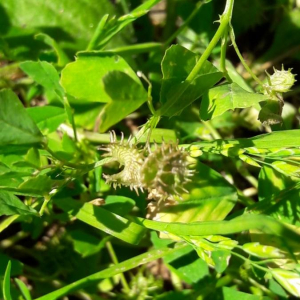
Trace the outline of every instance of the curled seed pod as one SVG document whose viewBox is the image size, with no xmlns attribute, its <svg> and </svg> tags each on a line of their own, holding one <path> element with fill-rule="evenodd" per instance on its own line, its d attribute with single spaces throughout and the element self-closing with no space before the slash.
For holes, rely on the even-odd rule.
<svg viewBox="0 0 300 300">
<path fill-rule="evenodd" d="M 141 171 L 143 185 L 148 189 L 149 195 L 149 199 L 154 199 L 158 200 L 163 199 L 173 199 L 175 195 L 180 196 L 183 192 L 187 193 L 188 192 L 184 187 L 185 184 L 190 181 L 190 177 L 193 175 L 194 171 L 188 169 L 189 164 L 187 159 L 188 153 L 183 149 L 179 149 L 178 145 L 170 143 L 170 144 L 163 143 L 159 148 L 156 144 L 156 149 L 148 154 L 150 155 L 146 158 Z"/>
<path fill-rule="evenodd" d="M 279 93 L 283 93 L 288 92 L 295 82 L 295 75 L 290 71 L 293 69 L 284 70 L 283 66 L 282 65 L 282 70 L 276 70 L 274 67 L 274 73 L 271 75 L 268 74 L 269 79 L 269 83 L 271 90 Z"/>
<path fill-rule="evenodd" d="M 115 132 L 113 130 L 110 134 L 110 144 L 100 149 L 108 152 L 104 156 L 113 158 L 114 160 L 118 162 L 123 169 L 122 171 L 116 174 L 111 175 L 107 175 L 103 174 L 104 178 L 106 179 L 106 183 L 112 184 L 114 188 L 122 185 L 127 186 L 135 190 L 138 194 L 138 189 L 141 189 L 143 192 L 143 185 L 141 182 L 141 169 L 144 162 L 144 157 L 140 150 L 136 148 L 136 146 L 131 145 L 130 140 L 124 141 L 123 133 L 120 142 L 117 141 Z"/>
</svg>

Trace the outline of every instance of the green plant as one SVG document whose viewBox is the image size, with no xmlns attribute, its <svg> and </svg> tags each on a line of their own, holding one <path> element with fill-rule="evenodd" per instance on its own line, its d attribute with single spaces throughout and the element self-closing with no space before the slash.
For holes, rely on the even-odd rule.
<svg viewBox="0 0 300 300">
<path fill-rule="evenodd" d="M 285 31 L 300 31 L 296 16 L 300 15 L 300 7 L 290 1 L 275 1 L 271 8 L 266 0 L 256 0 L 247 23 L 242 19 L 244 1 L 226 0 L 224 12 L 219 17 L 217 31 L 209 25 L 220 8 L 218 1 L 166 1 L 166 17 L 163 34 L 158 34 L 155 41 L 144 39 L 158 20 L 154 7 L 160 0 L 132 1 L 119 0 L 114 6 L 108 0 L 79 2 L 57 1 L 43 5 L 36 0 L 23 3 L 16 10 L 16 0 L 0 1 L 0 15 L 2 26 L 0 44 L 1 73 L 0 110 L 0 217 L 0 232 L 3 236 L 0 245 L 2 295 L 4 299 L 47 300 L 59 299 L 65 296 L 75 299 L 218 299 L 281 299 L 300 296 L 299 262 L 300 258 L 299 207 L 300 181 L 300 131 L 295 121 L 298 107 L 293 98 L 298 92 L 294 71 L 281 68 L 270 75 L 263 69 L 282 62 L 291 54 L 296 68 L 299 64 L 297 51 L 278 57 L 278 38 L 284 43 Z M 275 21 L 281 13 L 282 23 L 275 31 L 274 43 L 259 59 L 246 62 L 237 44 L 239 36 L 249 27 L 258 25 L 270 13 Z M 298 47 L 299 37 L 287 42 L 287 47 Z M 183 23 L 176 29 L 179 14 Z M 144 28 L 139 36 L 137 23 Z M 238 19 L 234 19 L 235 9 L 239 12 Z M 19 275 L 14 283 L 9 280 Z M 152 23 L 147 18 L 149 10 Z M 56 18 L 50 18 L 54 10 Z M 236 60 L 235 66 L 229 60 Z"/>
</svg>

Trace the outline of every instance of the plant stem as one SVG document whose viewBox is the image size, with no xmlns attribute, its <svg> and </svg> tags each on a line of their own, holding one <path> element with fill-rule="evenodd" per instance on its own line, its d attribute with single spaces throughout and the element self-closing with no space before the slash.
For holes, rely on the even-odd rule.
<svg viewBox="0 0 300 300">
<path fill-rule="evenodd" d="M 171 44 L 174 39 L 181 33 L 194 18 L 199 11 L 203 3 L 202 1 L 196 4 L 196 7 L 193 11 L 181 26 L 164 42 L 164 47 L 166 47 L 170 44 Z"/>
<path fill-rule="evenodd" d="M 230 36 L 232 43 L 233 46 L 240 60 L 244 67 L 252 77 L 259 85 L 263 86 L 263 82 L 256 76 L 247 64 L 244 59 L 238 48 L 238 47 L 235 41 L 235 37 L 234 32 L 232 27 L 230 27 Z"/>
<path fill-rule="evenodd" d="M 224 34 L 225 31 L 230 23 L 232 15 L 234 0 L 227 0 L 226 4 L 225 9 L 220 19 L 220 25 L 217 31 L 206 49 L 203 53 L 195 66 L 189 75 L 186 79 L 186 81 L 193 81 L 199 72 L 203 65 L 210 55 L 212 51 L 220 39 Z"/>
<path fill-rule="evenodd" d="M 259 265 L 250 260 L 251 259 L 246 258 L 243 256 L 233 251 L 231 251 L 231 254 L 237 257 L 238 257 L 243 260 L 249 263 L 255 267 L 265 272 L 269 272 L 269 269 L 262 267 Z"/>
<path fill-rule="evenodd" d="M 119 264 L 119 262 L 115 252 L 110 241 L 107 241 L 106 244 L 107 249 L 112 260 L 115 265 Z M 124 289 L 124 290 L 127 294 L 130 290 L 129 286 L 123 273 L 120 273 L 120 280 Z"/>
<path fill-rule="evenodd" d="M 225 8 L 223 13 L 220 19 L 220 25 L 214 36 L 210 42 L 208 46 L 201 56 L 194 67 L 181 86 L 181 88 L 177 93 L 176 97 L 179 99 L 197 76 L 203 65 L 210 55 L 216 45 L 220 39 L 223 35 L 231 20 L 234 0 L 227 0 Z M 160 116 L 164 114 L 164 112 L 168 110 L 173 104 L 171 102 L 169 105 L 165 105 L 160 109 L 156 111 L 156 116 Z"/>
<path fill-rule="evenodd" d="M 227 28 L 225 30 L 221 43 L 221 51 L 220 64 L 220 68 L 223 73 L 224 76 L 230 84 L 232 81 L 228 74 L 226 67 L 226 53 L 227 47 L 228 29 L 228 25 Z"/>
<path fill-rule="evenodd" d="M 51 197 L 49 196 L 45 196 L 44 199 L 44 201 L 41 207 L 39 212 L 40 216 L 42 216 L 47 205 L 51 199 Z"/>
</svg>

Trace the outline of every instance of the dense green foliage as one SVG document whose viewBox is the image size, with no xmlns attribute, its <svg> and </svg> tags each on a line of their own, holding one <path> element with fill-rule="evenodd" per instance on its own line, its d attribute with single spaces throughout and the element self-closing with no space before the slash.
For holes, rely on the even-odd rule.
<svg viewBox="0 0 300 300">
<path fill-rule="evenodd" d="M 292 0 L 210 0 L 117 0 L 50 0 L 0 0 L 0 281 L 1 285 L 0 298 L 5 300 L 104 299 L 155 299 L 160 300 L 193 299 L 236 300 L 283 299 L 300 297 L 300 165 L 299 88 L 294 75 L 300 72 L 300 2 Z"/>
</svg>

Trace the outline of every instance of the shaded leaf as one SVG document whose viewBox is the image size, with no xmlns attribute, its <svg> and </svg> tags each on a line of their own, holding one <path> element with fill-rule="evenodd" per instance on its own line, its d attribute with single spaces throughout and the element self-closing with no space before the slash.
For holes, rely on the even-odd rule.
<svg viewBox="0 0 300 300">
<path fill-rule="evenodd" d="M 27 111 L 30 116 L 35 122 L 39 129 L 45 134 L 51 133 L 57 129 L 59 125 L 65 121 L 67 117 L 64 109 L 60 108 L 61 107 L 47 106 L 37 106 L 35 107 L 27 108 Z"/>
<path fill-rule="evenodd" d="M 11 90 L 7 89 L 0 91 L 0 148 L 5 146 L 14 145 L 32 145 L 41 143 L 43 137 L 39 130 L 35 124 L 26 111 L 22 104 L 18 98 Z"/>
<path fill-rule="evenodd" d="M 0 215 L 12 215 L 16 214 L 25 215 L 37 215 L 37 213 L 34 209 L 27 206 L 17 197 L 12 193 L 7 191 L 0 190 Z"/>
<path fill-rule="evenodd" d="M 73 102 L 85 104 L 88 102 L 100 102 L 105 103 L 111 100 L 105 91 L 103 79 L 104 75 L 111 71 L 120 71 L 125 73 L 138 83 L 140 82 L 137 76 L 124 59 L 115 55 L 103 55 L 91 52 L 89 52 L 78 56 L 75 62 L 70 63 L 63 69 L 61 77 L 61 83 L 67 94 L 68 94 L 75 98 L 69 102 Z"/>
<path fill-rule="evenodd" d="M 58 199 L 55 201 L 57 205 L 65 211 L 74 216 L 78 219 L 113 236 L 122 240 L 128 243 L 134 244 L 138 244 L 145 233 L 146 229 L 145 228 L 122 217 L 118 215 L 112 213 L 100 207 L 94 206 L 89 203 L 81 204 L 74 200 L 70 198 L 68 199 Z"/>
<path fill-rule="evenodd" d="M 101 113 L 100 122 L 100 131 L 104 132 L 110 127 L 123 119 L 142 105 L 148 98 L 147 93 L 141 84 L 132 79 L 131 77 L 124 73 L 116 71 L 114 71 L 107 74 L 103 79 L 104 84 L 106 93 L 111 98 L 110 102 L 106 104 Z"/>
<path fill-rule="evenodd" d="M 197 62 L 197 55 L 179 45 L 172 45 L 166 52 L 162 62 L 162 66 L 163 78 L 160 96 L 160 100 L 163 104 L 158 113 L 161 115 L 172 116 L 181 112 L 186 107 L 189 105 L 215 84 L 222 78 L 222 73 L 209 62 L 207 60 L 203 65 L 196 78 L 191 82 L 186 81 L 186 79 Z"/>
</svg>

